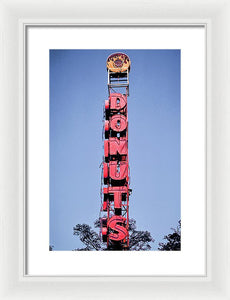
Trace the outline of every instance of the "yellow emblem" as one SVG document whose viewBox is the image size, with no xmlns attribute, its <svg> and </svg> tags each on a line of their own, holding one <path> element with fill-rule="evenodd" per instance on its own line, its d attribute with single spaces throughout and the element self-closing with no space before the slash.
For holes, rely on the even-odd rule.
<svg viewBox="0 0 230 300">
<path fill-rule="evenodd" d="M 107 69 L 111 71 L 112 72 L 119 73 L 127 71 L 125 70 L 130 70 L 130 68 L 131 62 L 129 58 L 126 54 L 122 53 L 113 53 L 115 54 L 110 55 L 107 60 Z"/>
</svg>

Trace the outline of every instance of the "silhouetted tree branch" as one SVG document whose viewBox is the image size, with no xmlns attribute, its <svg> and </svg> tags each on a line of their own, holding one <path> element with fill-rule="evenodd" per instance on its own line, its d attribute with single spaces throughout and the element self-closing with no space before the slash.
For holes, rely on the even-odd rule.
<svg viewBox="0 0 230 300">
<path fill-rule="evenodd" d="M 74 232 L 73 234 L 79 236 L 80 240 L 86 245 L 86 247 L 81 249 L 77 249 L 75 250 L 81 251 L 86 250 L 84 251 L 97 250 L 101 250 L 101 241 L 99 236 L 96 232 L 92 230 L 90 226 L 86 224 L 78 224 L 73 228 Z"/>
<path fill-rule="evenodd" d="M 181 249 L 181 221 L 178 221 L 179 224 L 176 229 L 172 228 L 170 229 L 174 232 L 165 236 L 164 235 L 164 239 L 168 241 L 164 243 L 159 243 L 159 245 L 158 250 L 163 251 L 180 251 Z"/>
</svg>

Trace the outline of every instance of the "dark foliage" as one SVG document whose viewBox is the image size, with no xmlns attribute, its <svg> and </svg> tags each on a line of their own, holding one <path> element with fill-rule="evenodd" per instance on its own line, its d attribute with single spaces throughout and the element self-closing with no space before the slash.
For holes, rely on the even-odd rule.
<svg viewBox="0 0 230 300">
<path fill-rule="evenodd" d="M 173 233 L 169 234 L 163 238 L 167 241 L 164 243 L 159 243 L 159 245 L 158 250 L 163 251 L 180 251 L 181 249 L 181 221 L 178 221 L 179 224 L 176 229 L 172 228 L 170 229 L 173 230 Z"/>
<path fill-rule="evenodd" d="M 151 235 L 150 232 L 146 231 L 140 231 L 136 230 L 136 222 L 134 219 L 130 219 L 129 222 L 129 226 L 130 244 L 130 250 L 133 251 L 147 250 L 151 250 L 151 245 L 148 243 L 153 242 L 154 242 L 154 240 Z"/>
<path fill-rule="evenodd" d="M 73 228 L 74 232 L 73 234 L 79 236 L 80 240 L 84 243 L 86 247 L 82 248 L 78 248 L 74 250 L 76 251 L 89 251 L 94 250 L 99 251 L 103 251 L 107 250 L 105 245 L 102 242 L 99 235 L 88 225 L 86 224 L 78 224 Z M 149 231 L 140 231 L 136 230 L 136 222 L 134 219 L 130 219 L 129 222 L 130 249 L 130 251 L 140 251 L 151 250 L 151 246 L 150 243 L 155 241 L 154 240 Z M 100 221 L 98 218 L 94 223 L 94 227 L 97 228 L 101 227 L 100 226 Z"/>
<path fill-rule="evenodd" d="M 78 224 L 73 228 L 74 232 L 73 234 L 79 236 L 80 239 L 82 243 L 83 243 L 87 246 L 84 248 L 76 249 L 74 250 L 83 251 L 97 250 L 102 250 L 102 247 L 99 235 L 94 231 L 93 231 L 89 225 L 85 224 Z"/>
</svg>

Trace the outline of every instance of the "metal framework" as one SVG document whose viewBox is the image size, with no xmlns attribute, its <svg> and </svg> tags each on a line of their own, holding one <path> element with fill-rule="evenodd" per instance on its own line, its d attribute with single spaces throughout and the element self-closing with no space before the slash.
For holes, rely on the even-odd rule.
<svg viewBox="0 0 230 300">
<path fill-rule="evenodd" d="M 128 69 L 122 73 L 112 72 L 108 69 L 108 92 L 110 95 L 111 91 L 111 90 L 116 89 L 126 88 L 126 93 L 128 97 L 129 95 L 129 71 Z"/>
<path fill-rule="evenodd" d="M 129 95 L 129 81 L 130 61 L 128 55 L 121 53 L 116 53 L 109 56 L 107 60 L 108 80 L 108 100 L 105 101 L 104 116 L 104 146 L 103 169 L 103 181 L 102 204 L 101 211 L 105 213 L 101 219 L 101 227 L 102 239 L 107 245 L 107 250 L 129 250 L 129 198 L 131 191 L 129 186 L 130 182 L 129 162 L 128 151 L 128 111 L 127 98 Z"/>
</svg>

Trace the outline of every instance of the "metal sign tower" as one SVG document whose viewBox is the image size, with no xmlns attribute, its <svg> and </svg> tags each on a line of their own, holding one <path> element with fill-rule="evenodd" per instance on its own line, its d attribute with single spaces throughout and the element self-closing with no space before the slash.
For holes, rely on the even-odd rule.
<svg viewBox="0 0 230 300">
<path fill-rule="evenodd" d="M 109 56 L 107 60 L 108 82 L 108 100 L 105 101 L 104 118 L 104 147 L 103 170 L 103 183 L 102 204 L 101 211 L 105 212 L 101 220 L 101 230 L 103 242 L 107 243 L 107 250 L 129 250 L 129 198 L 131 191 L 129 187 L 129 180 L 130 176 L 129 171 L 128 142 L 128 113 L 127 98 L 129 95 L 129 75 L 131 62 L 128 56 L 123 53 L 116 53 Z"/>
</svg>

